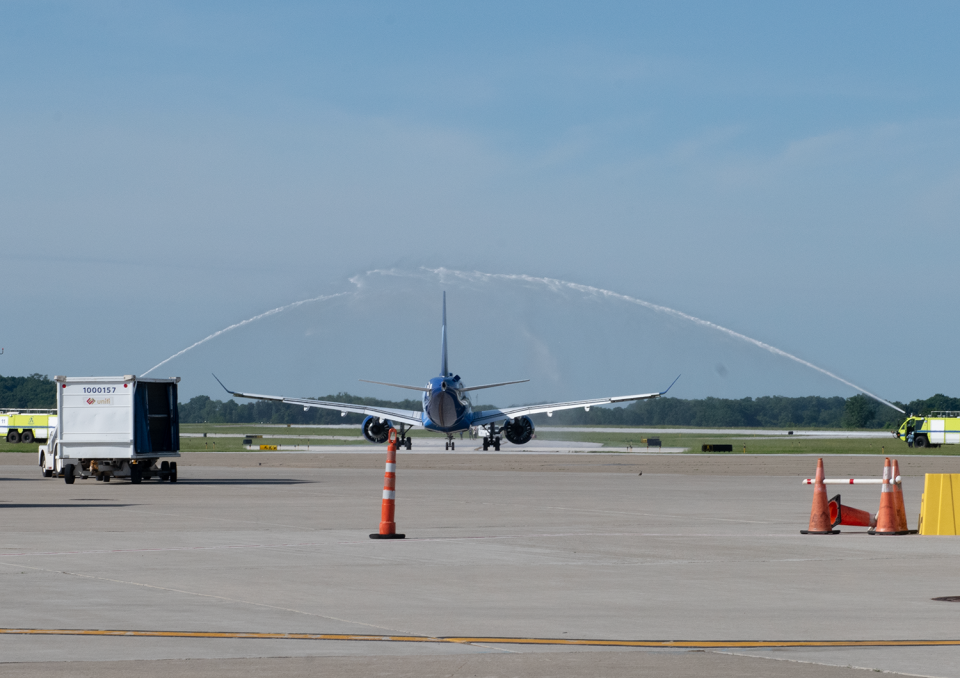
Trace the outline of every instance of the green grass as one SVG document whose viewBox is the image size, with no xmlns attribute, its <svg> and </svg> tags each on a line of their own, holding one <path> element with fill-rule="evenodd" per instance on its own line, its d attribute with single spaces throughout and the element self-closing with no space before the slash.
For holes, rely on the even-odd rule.
<svg viewBox="0 0 960 678">
<path fill-rule="evenodd" d="M 359 425 L 349 428 L 330 428 L 269 426 L 256 424 L 237 425 L 229 424 L 181 424 L 181 433 L 237 434 L 255 434 L 267 436 L 287 435 L 310 436 L 334 436 L 363 438 Z M 421 429 L 407 433 L 411 437 L 438 435 Z"/>
<path fill-rule="evenodd" d="M 745 451 L 750 454 L 803 454 L 826 455 L 849 454 L 881 454 L 903 456 L 922 454 L 927 455 L 960 455 L 960 444 L 924 449 L 908 448 L 906 444 L 893 437 L 866 439 L 820 439 L 797 436 L 782 436 L 774 438 L 736 434 L 704 434 L 695 429 L 679 433 L 662 434 L 648 433 L 587 431 L 581 432 L 558 432 L 542 428 L 537 431 L 538 439 L 563 441 L 600 443 L 608 447 L 622 447 L 632 445 L 635 451 L 642 451 L 646 447 L 641 441 L 641 437 L 660 437 L 663 447 L 684 447 L 689 449 L 688 453 L 700 454 L 702 444 L 732 444 L 734 452 L 711 454 L 741 454 Z M 206 433 L 252 434 L 265 436 L 254 440 L 254 445 L 306 445 L 317 446 L 334 445 L 341 446 L 366 444 L 366 440 L 362 438 L 359 427 L 339 429 L 333 428 L 275 427 L 251 424 L 238 425 L 184 424 L 180 429 L 185 433 Z M 181 437 L 181 452 L 245 452 L 241 438 L 205 438 Z M 0 438 L 0 452 L 37 454 L 37 444 L 11 444 Z M 320 440 L 317 436 L 350 437 L 354 440 Z M 434 436 L 439 435 L 420 430 L 413 432 L 413 437 Z M 277 435 L 303 436 L 303 439 L 276 438 Z"/>
<path fill-rule="evenodd" d="M 8 452 L 11 453 L 31 453 L 35 455 L 38 453 L 38 448 L 39 444 L 35 443 L 27 444 L 18 443 L 18 444 L 9 443 L 4 439 L 0 437 L 0 453 Z"/>
<path fill-rule="evenodd" d="M 960 444 L 924 449 L 910 448 L 903 442 L 891 435 L 887 438 L 857 439 L 824 439 L 796 436 L 767 437 L 736 434 L 703 434 L 692 428 L 689 432 L 664 434 L 646 433 L 642 436 L 634 432 L 615 433 L 601 432 L 555 432 L 538 428 L 537 435 L 539 440 L 549 440 L 583 442 L 598 442 L 610 447 L 623 447 L 632 444 L 635 450 L 643 450 L 647 446 L 641 442 L 641 437 L 659 437 L 663 447 L 687 447 L 690 453 L 700 454 L 702 444 L 731 444 L 735 450 L 731 453 L 708 453 L 713 454 L 734 454 L 743 453 L 745 448 L 747 454 L 814 454 L 821 455 L 844 454 L 893 454 L 904 456 L 920 454 L 929 455 L 960 455 Z"/>
</svg>

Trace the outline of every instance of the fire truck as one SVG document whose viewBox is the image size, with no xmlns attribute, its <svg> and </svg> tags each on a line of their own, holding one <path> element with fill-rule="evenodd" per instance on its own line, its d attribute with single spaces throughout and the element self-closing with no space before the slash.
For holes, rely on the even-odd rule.
<svg viewBox="0 0 960 678">
<path fill-rule="evenodd" d="M 960 411 L 936 411 L 924 416 L 912 415 L 903 422 L 896 434 L 898 438 L 907 442 L 909 447 L 923 448 L 928 447 L 939 447 L 943 444 L 960 444 Z"/>
<path fill-rule="evenodd" d="M 8 443 L 28 443 L 46 441 L 57 425 L 57 411 L 53 409 L 18 409 L 0 412 L 0 436 L 4 436 Z"/>
</svg>

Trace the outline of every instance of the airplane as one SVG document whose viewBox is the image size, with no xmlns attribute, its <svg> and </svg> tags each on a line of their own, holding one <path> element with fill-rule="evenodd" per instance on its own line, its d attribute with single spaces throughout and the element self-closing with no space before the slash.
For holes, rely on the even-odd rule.
<svg viewBox="0 0 960 678">
<path fill-rule="evenodd" d="M 500 450 L 501 434 L 511 443 L 520 446 L 530 441 L 534 434 L 534 425 L 529 415 L 546 412 L 549 417 L 556 411 L 581 408 L 588 412 L 592 406 L 657 398 L 666 394 L 679 378 L 662 392 L 526 406 L 520 406 L 474 412 L 468 392 L 525 382 L 529 379 L 468 387 L 449 369 L 447 348 L 446 295 L 444 291 L 441 334 L 441 375 L 431 378 L 423 387 L 365 380 L 359 381 L 418 391 L 422 393 L 422 412 L 408 410 L 307 399 L 236 392 L 231 391 L 214 375 L 214 377 L 229 394 L 236 397 L 275 401 L 302 406 L 306 412 L 310 407 L 340 411 L 343 417 L 349 412 L 368 415 L 361 425 L 363 436 L 372 443 L 387 442 L 390 428 L 398 431 L 398 447 L 412 448 L 412 440 L 406 434 L 412 427 L 447 434 L 446 450 L 455 450 L 454 435 L 475 428 L 484 429 L 483 450 Z"/>
</svg>

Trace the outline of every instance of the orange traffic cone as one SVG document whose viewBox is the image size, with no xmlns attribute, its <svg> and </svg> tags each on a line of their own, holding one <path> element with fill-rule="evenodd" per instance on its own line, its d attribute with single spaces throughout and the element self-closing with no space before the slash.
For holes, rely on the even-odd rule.
<svg viewBox="0 0 960 678">
<path fill-rule="evenodd" d="M 395 513 L 396 461 L 397 437 L 397 431 L 391 427 L 388 434 L 387 459 L 385 473 L 385 481 L 382 502 L 381 520 L 378 534 L 369 534 L 370 539 L 403 539 L 405 534 L 396 534 L 396 525 L 394 521 Z"/>
<path fill-rule="evenodd" d="M 839 525 L 876 527 L 876 517 L 865 511 L 842 505 L 839 493 L 827 503 L 832 527 Z"/>
<path fill-rule="evenodd" d="M 901 484 L 893 482 L 900 474 L 898 463 L 896 459 L 892 459 L 892 465 L 891 480 L 893 488 L 898 526 L 900 532 L 908 533 L 909 531 L 905 509 L 903 494 Z"/>
<path fill-rule="evenodd" d="M 892 535 L 907 534 L 901 530 L 898 518 L 892 471 L 890 459 L 886 457 L 883 475 L 880 507 L 877 516 L 877 529 L 871 534 L 886 535 Z"/>
<path fill-rule="evenodd" d="M 811 513 L 808 530 L 801 530 L 801 534 L 838 534 L 840 530 L 833 530 L 830 518 L 826 489 L 823 481 L 825 476 L 822 458 L 819 458 L 817 467 L 814 485 L 814 492 Z"/>
</svg>

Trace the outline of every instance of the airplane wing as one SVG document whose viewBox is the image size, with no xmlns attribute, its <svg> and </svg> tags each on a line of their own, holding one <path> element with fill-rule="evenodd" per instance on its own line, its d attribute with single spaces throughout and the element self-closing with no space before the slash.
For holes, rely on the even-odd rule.
<svg viewBox="0 0 960 678">
<path fill-rule="evenodd" d="M 580 408 L 588 409 L 592 406 L 656 398 L 666 394 L 679 378 L 679 375 L 670 386 L 662 392 L 605 398 L 528 406 L 524 406 L 480 411 L 473 416 L 472 425 L 482 425 L 507 418 L 512 419 L 523 416 L 545 412 L 550 413 L 556 411 Z"/>
<path fill-rule="evenodd" d="M 411 426 L 422 426 L 421 412 L 416 411 L 404 410 L 382 407 L 306 399 L 236 392 L 231 391 L 214 375 L 220 385 L 232 396 L 246 398 L 276 401 L 305 407 L 310 407 L 375 416 Z"/>
</svg>

